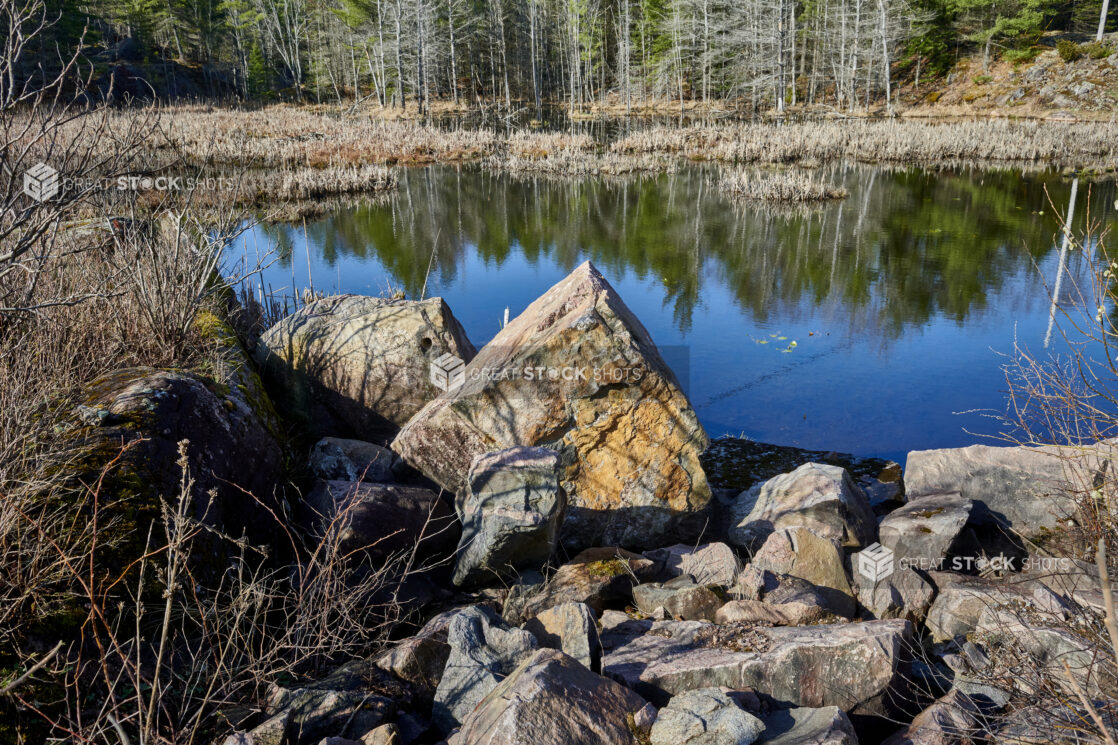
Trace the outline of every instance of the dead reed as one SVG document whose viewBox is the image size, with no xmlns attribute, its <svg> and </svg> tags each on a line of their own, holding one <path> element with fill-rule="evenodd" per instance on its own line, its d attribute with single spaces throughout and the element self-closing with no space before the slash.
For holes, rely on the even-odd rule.
<svg viewBox="0 0 1118 745">
<path fill-rule="evenodd" d="M 735 197 L 748 200 L 787 203 L 811 203 L 845 198 L 849 194 L 845 188 L 837 187 L 815 180 L 805 173 L 797 171 L 786 171 L 763 173 L 741 170 L 726 174 L 719 183 L 721 190 Z"/>
<path fill-rule="evenodd" d="M 699 160 L 714 160 L 733 163 L 791 163 L 807 160 L 824 161 L 844 158 L 867 162 L 931 163 L 950 160 L 967 161 L 1045 162 L 1062 165 L 1115 167 L 1118 162 L 1118 124 L 1068 124 L 995 120 L 934 123 L 895 120 L 879 122 L 842 120 L 798 122 L 780 124 L 738 124 L 677 128 L 655 127 L 628 135 L 611 145 L 612 153 L 676 155 Z"/>
</svg>

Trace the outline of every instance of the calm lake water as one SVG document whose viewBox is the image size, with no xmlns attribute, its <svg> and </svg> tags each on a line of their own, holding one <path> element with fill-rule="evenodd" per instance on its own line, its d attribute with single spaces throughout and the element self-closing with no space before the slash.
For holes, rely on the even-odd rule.
<svg viewBox="0 0 1118 745">
<path fill-rule="evenodd" d="M 410 299 L 425 295 L 444 297 L 478 348 L 497 332 L 506 306 L 513 316 L 584 260 L 591 259 L 642 321 L 682 379 L 709 435 L 742 434 L 762 441 L 901 459 L 908 450 L 974 444 L 1000 428 L 991 416 L 1005 412 L 1004 365 L 1016 342 L 1041 356 L 1065 350 L 1059 319 L 1077 305 L 1073 279 L 1083 282 L 1091 257 L 1070 252 L 1050 345 L 1046 346 L 1059 258 L 1059 225 L 1049 199 L 1065 213 L 1072 183 L 1055 174 L 961 168 L 941 171 L 834 165 L 817 170 L 817 176 L 847 187 L 848 199 L 805 212 L 737 204 L 718 193 L 716 169 L 687 165 L 675 173 L 622 180 L 568 180 L 492 173 L 473 166 L 402 169 L 399 192 L 385 200 L 344 208 L 300 226 L 263 224 L 240 238 L 249 255 L 273 255 L 262 281 L 277 294 L 291 294 L 293 287 L 379 295 L 402 289 Z M 1080 184 L 1073 225 L 1084 232 L 1089 202 L 1091 222 L 1111 227 L 1117 220 L 1115 183 Z"/>
</svg>

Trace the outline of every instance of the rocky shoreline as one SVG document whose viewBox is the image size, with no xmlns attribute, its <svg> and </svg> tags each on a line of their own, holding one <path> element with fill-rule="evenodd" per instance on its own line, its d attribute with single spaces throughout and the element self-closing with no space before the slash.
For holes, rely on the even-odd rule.
<svg viewBox="0 0 1118 745">
<path fill-rule="evenodd" d="M 112 443 L 137 443 L 125 455 L 117 486 L 134 496 L 167 487 L 155 477 L 175 462 L 179 440 L 191 440 L 186 457 L 198 479 L 196 517 L 267 544 L 261 511 L 282 514 L 308 545 L 337 535 L 341 551 L 376 569 L 408 557 L 393 598 L 403 607 L 392 643 L 372 656 L 343 662 L 327 678 L 274 685 L 267 699 L 231 718 L 225 745 L 342 745 L 603 743 L 668 745 L 933 743 L 1049 741 L 1052 712 L 1036 712 L 1037 688 L 1061 680 L 1090 697 L 1108 689 L 1094 646 L 1107 614 L 1098 570 L 1073 549 L 1081 493 L 1109 467 L 1109 444 L 1074 449 L 982 446 L 910 453 L 905 464 L 721 438 L 711 441 L 645 329 L 589 261 L 538 299 L 478 351 L 444 302 L 341 296 L 314 301 L 243 347 L 227 330 L 219 335 L 239 376 L 234 386 L 214 386 L 193 373 L 136 369 L 102 380 L 75 412 L 86 468 L 97 468 Z"/>
</svg>

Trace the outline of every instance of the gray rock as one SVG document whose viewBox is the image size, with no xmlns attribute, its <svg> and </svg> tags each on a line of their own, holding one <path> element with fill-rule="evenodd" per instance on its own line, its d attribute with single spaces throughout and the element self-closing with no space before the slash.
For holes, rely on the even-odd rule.
<svg viewBox="0 0 1118 745">
<path fill-rule="evenodd" d="M 520 569 L 537 569 L 547 562 L 556 547 L 567 499 L 559 483 L 559 456 L 555 451 L 533 447 L 518 447 L 477 456 L 471 465 L 466 489 L 456 498 L 456 509 L 463 527 L 453 580 L 456 585 L 475 585 L 507 578 Z"/>
<path fill-rule="evenodd" d="M 317 483 L 304 500 L 310 514 L 307 520 L 309 532 L 322 537 L 329 532 L 339 532 L 340 547 L 343 552 L 364 551 L 375 561 L 383 562 L 415 550 L 420 557 L 450 556 L 457 540 L 458 524 L 451 510 L 433 491 L 420 487 L 358 482 L 328 481 Z"/>
<path fill-rule="evenodd" d="M 800 707 L 789 709 L 776 710 L 764 717 L 763 722 L 765 726 L 764 736 L 759 742 L 765 745 L 859 745 L 852 723 L 843 710 L 834 706 L 818 708 Z"/>
<path fill-rule="evenodd" d="M 661 709 L 651 729 L 649 741 L 651 745 L 752 745 L 765 729 L 760 720 L 740 708 L 734 700 L 719 688 L 708 688 L 685 692 L 671 698 L 667 706 Z"/>
<path fill-rule="evenodd" d="M 785 575 L 772 575 L 777 584 L 763 593 L 763 599 L 747 599 L 730 601 L 721 607 L 715 615 L 715 621 L 720 624 L 743 623 L 769 623 L 780 626 L 797 626 L 831 622 L 852 616 L 848 597 L 825 588 L 821 588 L 799 578 Z"/>
<path fill-rule="evenodd" d="M 940 560 L 947 556 L 957 541 L 972 511 L 973 502 L 955 493 L 913 497 L 910 493 L 909 503 L 895 510 L 883 518 L 879 527 L 879 543 L 894 552 L 894 561 L 909 559 L 909 566 L 926 570 L 941 569 Z"/>
<path fill-rule="evenodd" d="M 797 527 L 772 532 L 753 558 L 750 565 L 764 571 L 800 578 L 816 586 L 828 599 L 827 605 L 834 608 L 838 614 L 848 617 L 853 616 L 855 608 L 854 595 L 845 571 L 843 554 L 831 538 L 822 536 L 807 528 Z"/>
<path fill-rule="evenodd" d="M 840 467 L 808 462 L 790 473 L 774 477 L 743 492 L 727 507 L 728 522 L 727 535 L 730 543 L 746 550 L 754 550 L 775 530 L 796 527 L 805 527 L 844 546 L 859 547 L 872 542 L 876 527 L 871 509 L 865 494 L 856 486 L 847 472 Z"/>
<path fill-rule="evenodd" d="M 908 622 L 893 620 L 803 627 L 750 628 L 691 622 L 657 622 L 646 634 L 625 640 L 611 649 L 612 638 L 603 659 L 603 673 L 625 683 L 654 703 L 666 702 L 669 697 L 690 690 L 713 687 L 746 688 L 798 706 L 837 706 L 851 713 L 877 714 L 894 711 L 904 695 L 912 640 Z"/>
<path fill-rule="evenodd" d="M 647 703 L 631 690 L 591 672 L 574 660 L 558 651 L 545 648 L 534 653 L 478 703 L 465 717 L 458 732 L 450 738 L 449 745 L 576 745 L 582 743 L 606 745 L 637 745 L 635 734 L 637 716 L 643 711 Z"/>
<path fill-rule="evenodd" d="M 678 544 L 665 548 L 644 552 L 645 557 L 656 563 L 656 574 L 666 579 L 686 574 L 692 576 L 697 584 L 728 587 L 733 584 L 739 568 L 739 562 L 732 549 L 726 543 L 708 543 L 696 547 L 683 544 Z"/>
<path fill-rule="evenodd" d="M 643 613 L 650 615 L 658 608 L 663 608 L 672 619 L 687 620 L 713 620 L 716 612 L 723 604 L 722 596 L 707 586 L 698 584 L 688 575 L 682 575 L 663 583 L 650 583 L 633 586 L 633 599 L 638 609 Z"/>
<path fill-rule="evenodd" d="M 564 545 L 572 552 L 589 546 L 618 545 L 630 548 L 651 548 L 698 534 L 711 493 L 699 457 L 709 441 L 679 384 L 641 324 L 595 267 L 587 261 L 548 291 L 499 332 L 468 366 L 463 386 L 431 402 L 409 421 L 393 442 L 393 449 L 420 471 L 455 494 L 463 488 L 470 463 L 480 453 L 520 445 L 544 446 L 559 452 L 562 464 L 561 482 L 569 502 L 562 533 Z M 530 377 L 516 373 L 526 369 L 544 371 Z"/>
<path fill-rule="evenodd" d="M 910 501 L 928 495 L 955 492 L 976 502 L 971 521 L 1008 523 L 1017 532 L 1029 539 L 1042 538 L 1059 527 L 1062 521 L 1075 517 L 1075 484 L 1090 484 L 1111 458 L 1112 446 L 1107 442 L 1092 447 L 1070 448 L 994 447 L 979 445 L 958 449 L 916 451 L 909 453 L 905 470 L 906 492 Z"/>
<path fill-rule="evenodd" d="M 969 634 L 975 629 L 984 609 L 994 607 L 1010 602 L 1025 602 L 1031 595 L 1034 586 L 1031 581 L 1015 579 L 995 580 L 943 572 L 933 572 L 929 574 L 937 589 L 937 596 L 928 611 L 925 623 L 934 641 L 944 641 Z"/>
<path fill-rule="evenodd" d="M 441 392 L 431 379 L 431 364 L 447 353 L 468 362 L 475 352 L 463 329 L 440 297 L 421 301 L 399 300 L 353 295 L 339 295 L 312 302 L 266 331 L 257 343 L 256 356 L 277 399 L 289 416 L 301 422 L 312 435 L 327 436 L 349 429 L 360 438 L 376 441 L 387 439 Z"/>
<path fill-rule="evenodd" d="M 410 684 L 417 695 L 428 698 L 432 697 L 441 679 L 451 651 L 447 639 L 447 631 L 445 627 L 430 630 L 426 628 L 417 635 L 399 642 L 376 658 L 375 664 L 381 669 L 390 672 L 400 679 Z"/>
<path fill-rule="evenodd" d="M 978 709 L 969 697 L 957 690 L 953 689 L 922 712 L 907 726 L 886 739 L 883 745 L 956 745 L 974 741 L 980 737 L 982 730 Z"/>
<path fill-rule="evenodd" d="M 582 603 L 572 602 L 558 605 L 542 612 L 524 624 L 524 629 L 532 633 L 543 647 L 560 650 L 592 671 L 600 672 L 602 650 L 595 616 L 590 607 Z"/>
<path fill-rule="evenodd" d="M 389 482 L 394 480 L 393 468 L 398 460 L 394 452 L 388 449 L 372 443 L 356 440 L 327 437 L 318 441 L 312 450 L 308 464 L 313 475 L 319 480 L 338 480 L 350 482 L 364 481 L 369 482 Z"/>
<path fill-rule="evenodd" d="M 731 500 L 744 490 L 781 474 L 790 472 L 805 463 L 814 462 L 843 467 L 848 471 L 856 484 L 863 490 L 872 505 L 900 499 L 903 492 L 902 470 L 899 464 L 884 459 L 861 457 L 833 451 L 817 451 L 760 442 L 748 439 L 725 436 L 714 440 L 702 456 L 702 462 L 712 488 L 727 490 L 727 498 Z"/>
<path fill-rule="evenodd" d="M 887 577 L 877 581 L 870 580 L 860 574 L 856 574 L 854 586 L 858 600 L 867 613 L 867 617 L 879 619 L 899 618 L 915 622 L 923 620 L 935 598 L 935 589 L 919 573 L 909 567 L 901 567 Z"/>
<path fill-rule="evenodd" d="M 522 662 L 530 657 L 539 645 L 530 632 L 507 627 L 492 611 L 479 607 L 471 607 L 457 613 L 450 621 L 448 631 L 448 642 L 451 652 L 435 694 L 432 715 L 433 724 L 444 733 L 451 731 L 503 680 Z"/>
<path fill-rule="evenodd" d="M 287 718 L 287 742 L 305 745 L 319 742 L 324 737 L 348 735 L 365 732 L 386 722 L 396 713 L 399 700 L 406 696 L 401 687 L 366 661 L 358 660 L 341 667 L 326 678 L 296 689 L 274 687 L 269 696 L 267 710 L 271 715 L 284 714 Z"/>
<path fill-rule="evenodd" d="M 288 725 L 290 718 L 290 712 L 285 710 L 271 716 L 248 732 L 238 732 L 231 735 L 224 741 L 224 745 L 283 745 L 286 741 Z"/>
</svg>

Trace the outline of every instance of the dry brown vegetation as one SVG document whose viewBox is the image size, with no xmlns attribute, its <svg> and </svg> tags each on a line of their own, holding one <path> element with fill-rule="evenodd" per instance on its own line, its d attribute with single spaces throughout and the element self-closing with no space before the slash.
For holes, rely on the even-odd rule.
<svg viewBox="0 0 1118 745">
<path fill-rule="evenodd" d="M 804 160 L 828 161 L 843 158 L 867 162 L 932 163 L 947 160 L 1013 162 L 1047 162 L 1060 165 L 1118 167 L 1118 124 L 1066 124 L 993 120 L 934 123 L 907 121 L 842 120 L 772 124 L 737 124 L 678 128 L 658 127 L 627 135 L 610 147 L 615 153 L 676 155 L 698 160 L 713 160 L 732 163 L 791 163 Z"/>
</svg>

